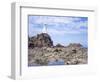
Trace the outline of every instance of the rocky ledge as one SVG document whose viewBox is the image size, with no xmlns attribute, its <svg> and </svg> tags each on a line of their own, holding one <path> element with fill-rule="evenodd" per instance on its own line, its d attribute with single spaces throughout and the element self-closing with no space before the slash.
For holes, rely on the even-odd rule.
<svg viewBox="0 0 100 82">
<path fill-rule="evenodd" d="M 28 66 L 42 66 L 47 65 L 45 66 L 50 65 L 70 65 L 83 64 L 87 64 L 88 62 L 87 48 L 84 48 L 81 44 L 77 43 L 72 43 L 67 46 L 63 46 L 60 44 L 55 45 L 57 46 L 53 46 L 53 42 L 48 34 L 45 34 L 41 33 L 43 34 L 38 34 L 38 35 L 31 38 L 29 38 L 28 53 Z"/>
</svg>

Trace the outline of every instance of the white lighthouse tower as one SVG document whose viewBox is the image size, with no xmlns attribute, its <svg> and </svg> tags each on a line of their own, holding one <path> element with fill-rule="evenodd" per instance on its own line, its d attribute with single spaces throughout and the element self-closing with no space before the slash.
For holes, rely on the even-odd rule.
<svg viewBox="0 0 100 82">
<path fill-rule="evenodd" d="M 47 29 L 46 24 L 43 24 L 42 34 L 43 33 L 47 33 Z"/>
</svg>

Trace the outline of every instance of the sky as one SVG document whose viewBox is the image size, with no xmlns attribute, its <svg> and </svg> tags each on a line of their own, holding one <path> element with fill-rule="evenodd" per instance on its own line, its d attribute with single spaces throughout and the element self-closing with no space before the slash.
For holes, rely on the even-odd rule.
<svg viewBox="0 0 100 82">
<path fill-rule="evenodd" d="M 69 45 L 71 43 L 79 43 L 83 45 L 85 47 L 87 47 L 88 43 L 87 45 L 88 41 L 88 17 L 84 17 L 68 16 L 39 16 L 32 15 L 28 16 L 28 31 L 29 31 L 28 33 L 29 37 L 35 36 L 36 35 L 42 33 L 43 27 L 43 26 L 45 23 L 47 28 L 47 32 L 51 37 L 51 38 L 53 41 L 54 45 L 58 44 L 59 43 L 65 46 Z"/>
</svg>

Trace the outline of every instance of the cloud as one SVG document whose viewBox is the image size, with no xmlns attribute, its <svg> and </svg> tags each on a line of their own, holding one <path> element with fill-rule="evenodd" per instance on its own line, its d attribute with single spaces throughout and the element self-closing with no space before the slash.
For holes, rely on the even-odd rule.
<svg viewBox="0 0 100 82">
<path fill-rule="evenodd" d="M 66 34 L 78 34 L 87 33 L 87 25 L 88 27 L 87 22 L 79 22 L 77 23 L 73 22 L 68 24 L 62 25 L 58 23 L 54 26 L 51 27 L 53 28 L 48 27 L 48 31 L 49 33 L 54 35 L 55 34 L 63 35 Z"/>
<path fill-rule="evenodd" d="M 37 34 L 41 33 L 42 28 L 38 28 L 38 25 L 29 24 L 28 31 L 29 36 L 33 36 Z M 40 26 L 39 25 L 39 27 L 40 27 Z"/>
<path fill-rule="evenodd" d="M 35 34 L 43 32 L 42 31 L 43 23 L 46 23 L 47 25 L 47 30 L 49 34 L 54 35 L 58 35 L 73 34 L 78 34 L 87 33 L 88 21 L 87 17 L 64 17 L 50 16 L 29 16 L 29 35 L 34 35 Z"/>
<path fill-rule="evenodd" d="M 39 24 L 44 23 L 48 24 L 57 23 L 66 23 L 67 24 L 74 21 L 80 21 L 81 19 L 81 17 L 69 17 L 71 16 L 67 17 L 68 16 L 65 17 L 61 16 L 63 17 L 57 16 L 30 16 L 30 20 L 29 23 L 33 23 L 34 25 L 34 23 Z"/>
</svg>

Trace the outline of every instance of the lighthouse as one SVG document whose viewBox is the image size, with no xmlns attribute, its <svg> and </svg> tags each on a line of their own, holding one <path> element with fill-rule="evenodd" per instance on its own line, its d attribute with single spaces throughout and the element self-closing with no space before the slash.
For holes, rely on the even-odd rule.
<svg viewBox="0 0 100 82">
<path fill-rule="evenodd" d="M 46 24 L 43 24 L 42 34 L 43 33 L 47 33 L 47 29 Z"/>
</svg>

